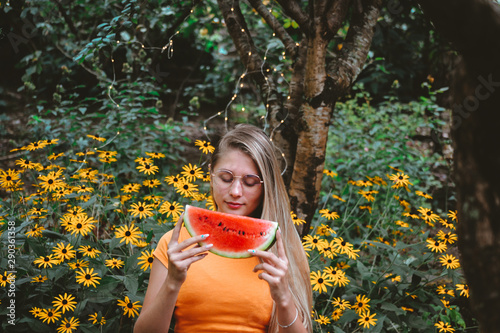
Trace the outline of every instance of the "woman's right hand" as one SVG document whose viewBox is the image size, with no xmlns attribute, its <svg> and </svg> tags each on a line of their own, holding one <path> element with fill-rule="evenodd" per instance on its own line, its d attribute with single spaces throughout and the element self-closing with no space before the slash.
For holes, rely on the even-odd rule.
<svg viewBox="0 0 500 333">
<path fill-rule="evenodd" d="M 175 227 L 170 241 L 168 245 L 167 256 L 168 254 L 168 279 L 179 286 L 183 284 L 187 276 L 187 272 L 191 264 L 204 258 L 208 254 L 207 252 L 212 246 L 212 244 L 208 244 L 204 246 L 200 246 L 198 243 L 203 240 L 206 240 L 209 236 L 208 234 L 192 237 L 179 243 L 180 230 L 183 222 L 183 215 L 181 215 Z"/>
</svg>

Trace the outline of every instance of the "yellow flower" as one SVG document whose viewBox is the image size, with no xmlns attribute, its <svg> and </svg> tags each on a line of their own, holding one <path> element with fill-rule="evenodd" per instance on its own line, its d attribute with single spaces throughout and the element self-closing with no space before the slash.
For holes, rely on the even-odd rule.
<svg viewBox="0 0 500 333">
<path fill-rule="evenodd" d="M 320 271 L 316 272 L 314 272 L 314 271 L 310 273 L 311 284 L 313 289 L 313 291 L 318 291 L 321 295 L 322 291 L 327 292 L 327 286 L 332 286 L 332 282 L 328 277 L 326 273 Z"/>
<path fill-rule="evenodd" d="M 360 314 L 360 317 L 362 318 L 358 319 L 358 324 L 364 328 L 368 328 L 371 326 L 375 326 L 376 324 L 377 319 L 373 318 L 376 316 L 375 312 L 372 316 L 370 313 L 370 311 L 367 311 Z"/>
<path fill-rule="evenodd" d="M 41 149 L 47 146 L 46 142 L 44 141 L 38 141 L 36 142 L 30 143 L 29 145 L 21 148 L 23 150 L 33 151 L 39 149 Z"/>
<path fill-rule="evenodd" d="M 107 259 L 105 262 L 105 264 L 107 267 L 116 268 L 120 268 L 124 266 L 124 261 L 120 259 L 112 258 L 111 259 Z"/>
<path fill-rule="evenodd" d="M 328 278 L 332 281 L 333 281 L 335 286 L 339 286 L 342 287 L 348 284 L 350 281 L 345 275 L 345 271 L 344 273 L 341 269 L 335 268 L 334 268 L 330 266 L 330 267 L 325 268 L 325 273 Z"/>
<path fill-rule="evenodd" d="M 65 154 L 66 153 L 62 152 L 58 154 L 53 153 L 50 155 L 48 157 L 49 160 L 55 160 L 60 157 L 65 156 Z"/>
<path fill-rule="evenodd" d="M 326 170 L 323 170 L 323 173 L 328 176 L 333 178 L 337 176 L 337 173 L 333 172 L 335 171 L 328 170 L 324 169 Z"/>
<path fill-rule="evenodd" d="M 333 198 L 343 202 L 345 202 L 347 201 L 341 198 L 341 197 L 336 195 L 332 195 Z"/>
<path fill-rule="evenodd" d="M 178 219 L 180 215 L 184 210 L 182 207 L 182 205 L 177 202 L 173 201 L 173 202 L 166 201 L 160 206 L 159 211 L 160 213 L 164 214 L 166 213 L 168 218 L 171 214 L 173 219 Z"/>
<path fill-rule="evenodd" d="M 437 235 L 446 245 L 446 243 L 453 244 L 456 240 L 457 242 L 457 235 L 455 234 L 450 233 L 452 232 L 445 233 L 441 230 L 440 230 Z"/>
<path fill-rule="evenodd" d="M 448 217 L 452 219 L 452 221 L 457 221 L 457 212 L 456 210 L 454 211 L 449 210 Z"/>
<path fill-rule="evenodd" d="M 44 267 L 42 268 L 52 267 L 52 265 L 56 265 L 60 262 L 54 258 L 52 254 L 51 254 L 47 256 L 40 256 L 38 259 L 34 260 L 34 264 L 37 264 L 39 268 Z"/>
<path fill-rule="evenodd" d="M 357 313 L 360 315 L 365 312 L 367 312 L 370 307 L 369 303 L 370 299 L 369 299 L 364 295 L 357 295 L 356 297 L 356 301 L 352 306 L 351 308 Z"/>
<path fill-rule="evenodd" d="M 194 181 L 203 177 L 203 170 L 195 165 L 191 165 L 191 163 L 189 163 L 189 164 L 182 167 L 183 171 L 180 173 L 190 182 Z"/>
<path fill-rule="evenodd" d="M 333 304 L 339 308 L 340 310 L 344 310 L 352 308 L 351 307 L 350 302 L 344 299 L 339 298 L 341 297 L 335 297 L 337 298 L 333 298 L 332 303 Z"/>
<path fill-rule="evenodd" d="M 41 175 L 37 178 L 41 180 L 40 185 L 44 190 L 51 191 L 55 191 L 66 186 L 66 185 L 63 180 L 62 180 L 58 178 L 62 175 L 62 171 L 58 170 L 60 171 L 52 171 L 46 176 Z"/>
<path fill-rule="evenodd" d="M 429 244 L 425 245 L 433 252 L 437 252 L 442 253 L 440 252 L 445 252 L 447 249 L 446 243 L 438 241 L 439 240 L 434 240 L 431 238 L 429 238 L 425 241 Z"/>
<path fill-rule="evenodd" d="M 157 172 L 159 171 L 159 167 L 154 165 L 151 163 L 141 163 L 140 165 L 135 168 L 147 175 L 153 175 Z"/>
<path fill-rule="evenodd" d="M 197 185 L 189 182 L 187 179 L 183 178 L 182 179 L 180 183 L 176 185 L 176 192 L 181 194 L 181 195 L 185 197 L 189 197 L 193 196 L 194 193 L 198 192 Z"/>
<path fill-rule="evenodd" d="M 160 181 L 156 179 L 148 179 L 143 181 L 143 185 L 150 188 L 154 188 L 160 185 L 161 185 Z"/>
<path fill-rule="evenodd" d="M 129 183 L 131 184 L 124 185 L 121 189 L 122 192 L 126 193 L 139 192 L 140 188 L 141 188 L 141 184 L 133 183 Z"/>
<path fill-rule="evenodd" d="M 339 217 L 338 213 L 334 212 L 331 212 L 327 209 L 323 209 L 319 210 L 319 212 L 323 218 L 324 217 L 328 219 L 328 220 L 333 219 L 338 219 Z"/>
<path fill-rule="evenodd" d="M 79 325 L 80 324 L 79 319 L 72 317 L 69 319 L 65 318 L 61 321 L 61 325 L 57 328 L 57 332 L 62 333 L 72 333 L 74 329 L 75 331 Z"/>
<path fill-rule="evenodd" d="M 126 244 L 132 243 L 133 244 L 136 240 L 140 238 L 141 232 L 138 227 L 136 227 L 133 223 L 130 227 L 126 225 L 118 227 L 115 232 L 115 237 L 120 239 L 120 243 L 124 242 L 125 240 Z"/>
<path fill-rule="evenodd" d="M 196 140 L 195 142 L 195 146 L 201 147 L 198 149 L 203 151 L 202 152 L 206 154 L 211 153 L 213 153 L 215 149 L 211 144 L 211 143 L 204 140 Z"/>
<path fill-rule="evenodd" d="M 42 231 L 46 229 L 42 226 L 37 225 L 39 224 L 35 224 L 33 227 L 29 228 L 29 230 L 24 234 L 28 237 L 41 237 L 42 235 Z"/>
<path fill-rule="evenodd" d="M 79 247 L 78 252 L 82 253 L 85 257 L 86 256 L 93 258 L 97 257 L 99 253 L 101 253 L 102 252 L 94 248 L 89 245 L 83 245 Z"/>
<path fill-rule="evenodd" d="M 140 202 L 136 203 L 138 204 L 134 203 L 131 204 L 130 212 L 134 217 L 138 215 L 140 219 L 153 216 L 154 215 L 153 210 L 153 205 Z"/>
<path fill-rule="evenodd" d="M 335 309 L 334 309 L 331 316 L 332 318 L 332 320 L 337 321 L 341 318 L 343 314 L 343 310 L 339 308 Z"/>
<path fill-rule="evenodd" d="M 63 315 L 66 311 L 74 311 L 76 307 L 77 302 L 73 300 L 76 298 L 70 294 L 65 293 L 64 295 L 60 295 L 56 297 L 54 301 L 52 302 L 55 309 L 56 310 L 62 310 Z"/>
<path fill-rule="evenodd" d="M 295 226 L 296 225 L 301 225 L 306 223 L 306 221 L 297 217 L 297 213 L 296 215 L 293 211 L 290 212 L 292 220 Z"/>
<path fill-rule="evenodd" d="M 5 270 L 3 275 L 0 275 L 0 286 L 5 287 L 7 284 L 8 282 L 10 285 L 10 281 L 15 278 L 15 275 L 6 271 Z"/>
<path fill-rule="evenodd" d="M 317 248 L 318 249 L 319 249 L 325 246 L 325 244 L 328 245 L 328 242 L 324 239 L 320 238 L 319 236 L 313 235 L 307 235 L 303 238 L 304 240 L 303 245 L 305 246 L 309 246 L 313 249 Z"/>
<path fill-rule="evenodd" d="M 103 325 L 106 323 L 106 319 L 102 316 L 96 312 L 93 314 L 89 315 L 89 321 L 93 322 L 91 323 L 94 324 L 98 324 L 102 326 Z"/>
<path fill-rule="evenodd" d="M 38 275 L 38 276 L 33 277 L 31 282 L 29 283 L 42 283 L 48 280 L 47 276 Z"/>
<path fill-rule="evenodd" d="M 87 267 L 89 266 L 89 262 L 85 260 L 79 259 L 77 259 L 76 262 L 74 262 L 68 263 L 68 266 L 73 270 L 77 270 L 81 268 Z"/>
<path fill-rule="evenodd" d="M 100 137 L 100 136 L 96 134 L 97 135 L 88 135 L 86 136 L 97 141 L 101 142 L 105 142 L 106 140 L 106 138 Z"/>
<path fill-rule="evenodd" d="M 457 290 L 461 291 L 460 294 L 460 296 L 466 296 L 468 299 L 469 295 L 469 288 L 467 284 L 457 284 L 456 286 Z"/>
<path fill-rule="evenodd" d="M 0 169 L 0 186 L 6 188 L 13 187 L 16 181 L 20 179 L 20 172 L 19 172 L 15 170 L 8 169 L 6 173 L 5 171 Z"/>
<path fill-rule="evenodd" d="M 434 198 L 430 195 L 424 192 L 420 191 L 415 191 L 415 195 L 416 194 L 422 197 L 429 199 L 433 199 Z"/>
<path fill-rule="evenodd" d="M 452 255 L 447 254 L 442 256 L 441 256 L 439 260 L 441 262 L 442 266 L 446 267 L 448 269 L 456 269 L 460 267 L 460 264 L 458 259 Z"/>
<path fill-rule="evenodd" d="M 139 260 L 138 265 L 145 271 L 149 268 L 151 268 L 154 260 L 153 252 L 155 251 L 151 250 L 152 251 L 145 250 L 140 257 L 138 257 Z"/>
<path fill-rule="evenodd" d="M 61 316 L 61 312 L 57 311 L 53 309 L 43 309 L 38 315 L 40 319 L 42 319 L 43 322 L 47 322 L 49 324 L 52 322 L 58 321 L 60 316 Z"/>
<path fill-rule="evenodd" d="M 421 207 L 417 210 L 421 213 L 421 217 L 426 223 L 431 224 L 433 224 L 430 226 L 434 226 L 433 222 L 439 220 L 439 216 L 431 211 L 430 209 L 422 207 Z"/>
<path fill-rule="evenodd" d="M 317 235 L 324 236 L 329 236 L 336 233 L 332 228 L 324 224 L 321 224 L 321 225 L 317 227 L 316 232 Z"/>
<path fill-rule="evenodd" d="M 165 177 L 165 181 L 166 181 L 168 185 L 173 185 L 175 186 L 181 182 L 181 178 L 179 174 L 178 174 L 174 176 L 169 176 Z"/>
<path fill-rule="evenodd" d="M 161 158 L 165 158 L 165 154 L 161 153 L 153 152 L 146 152 L 145 154 L 151 157 L 151 158 L 155 158 L 157 159 Z"/>
<path fill-rule="evenodd" d="M 94 272 L 94 268 L 86 268 L 85 270 L 81 268 L 79 272 L 76 273 L 76 282 L 85 286 L 89 286 L 91 285 L 96 288 L 96 284 L 100 284 L 99 280 L 101 279 L 96 272 L 95 274 Z"/>
<path fill-rule="evenodd" d="M 56 245 L 52 250 L 54 254 L 59 261 L 69 260 L 75 257 L 76 256 L 76 252 L 71 244 L 67 244 L 65 245 L 61 242 Z"/>
<path fill-rule="evenodd" d="M 410 185 L 414 185 L 410 182 L 409 181 L 409 176 L 401 172 L 400 174 L 399 171 L 396 175 L 392 174 L 389 176 L 387 177 L 394 182 L 393 186 L 391 187 L 395 188 L 399 188 L 403 187 L 407 188 L 409 184 Z"/>
<path fill-rule="evenodd" d="M 138 315 L 138 311 L 136 311 L 142 307 L 143 306 L 137 303 L 141 303 L 139 301 L 133 302 L 127 297 L 129 296 L 125 296 L 124 300 L 118 300 L 118 305 L 122 307 L 123 309 L 123 313 L 124 315 L 128 315 L 128 317 L 134 317 Z"/>
<path fill-rule="evenodd" d="M 314 320 L 319 323 L 321 325 L 326 325 L 330 324 L 330 320 L 329 318 L 324 316 L 325 315 L 319 315 L 319 317 Z"/>
<path fill-rule="evenodd" d="M 450 332 L 450 333 L 455 331 L 455 329 L 448 323 L 442 322 L 444 321 L 439 321 L 438 323 L 434 324 L 439 330 L 439 332 L 444 332 L 442 333 Z"/>
</svg>

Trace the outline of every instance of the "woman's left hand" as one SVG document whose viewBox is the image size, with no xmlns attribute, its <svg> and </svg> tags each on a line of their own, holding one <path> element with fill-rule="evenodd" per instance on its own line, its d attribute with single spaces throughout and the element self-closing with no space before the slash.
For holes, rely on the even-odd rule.
<svg viewBox="0 0 500 333">
<path fill-rule="evenodd" d="M 249 250 L 251 254 L 261 259 L 261 263 L 255 266 L 253 270 L 254 272 L 261 271 L 258 275 L 259 278 L 266 281 L 269 285 L 271 293 L 271 296 L 277 305 L 284 305 L 290 302 L 292 298 L 288 285 L 287 275 L 288 269 L 288 260 L 285 253 L 280 230 L 276 231 L 276 243 L 278 256 L 271 252 L 255 250 Z"/>
</svg>

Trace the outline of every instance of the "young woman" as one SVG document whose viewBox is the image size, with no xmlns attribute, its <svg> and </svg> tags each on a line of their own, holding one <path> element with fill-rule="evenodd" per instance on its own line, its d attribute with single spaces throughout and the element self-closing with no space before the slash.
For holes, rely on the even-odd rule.
<svg viewBox="0 0 500 333">
<path fill-rule="evenodd" d="M 210 235 L 191 237 L 182 225 L 182 216 L 174 229 L 162 237 L 154 253 L 155 257 L 151 271 L 149 283 L 141 313 L 135 325 L 134 332 L 167 332 L 173 319 L 175 322 L 175 332 L 312 332 L 311 314 L 312 298 L 308 262 L 299 237 L 291 219 L 289 201 L 273 146 L 263 131 L 251 125 L 241 124 L 223 136 L 211 159 L 211 192 L 218 211 L 240 215 L 251 216 L 278 222 L 277 242 L 268 252 L 249 249 L 252 257 L 245 259 L 231 259 L 220 257 L 209 252 L 210 245 L 201 247 L 196 244 L 203 239 L 210 241 Z"/>
</svg>

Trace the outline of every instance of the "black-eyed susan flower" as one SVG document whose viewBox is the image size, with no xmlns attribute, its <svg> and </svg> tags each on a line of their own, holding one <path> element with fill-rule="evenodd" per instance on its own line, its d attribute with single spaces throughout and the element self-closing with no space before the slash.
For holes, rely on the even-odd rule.
<svg viewBox="0 0 500 333">
<path fill-rule="evenodd" d="M 55 310 L 51 308 L 49 309 L 42 309 L 42 310 L 38 316 L 43 322 L 47 322 L 48 324 L 57 322 L 61 316 L 61 312 Z"/>
<path fill-rule="evenodd" d="M 33 151 L 36 150 L 41 149 L 47 146 L 46 142 L 44 141 L 35 141 L 37 142 L 30 143 L 30 144 L 26 146 L 21 148 L 23 150 Z"/>
<path fill-rule="evenodd" d="M 146 202 L 140 202 L 136 203 L 132 203 L 130 208 L 129 210 L 133 217 L 138 216 L 140 219 L 153 216 L 154 214 L 153 209 L 153 205 L 145 203 Z"/>
<path fill-rule="evenodd" d="M 323 173 L 326 175 L 333 178 L 337 176 L 337 172 L 336 174 L 335 172 L 330 170 L 325 169 L 324 168 Z"/>
<path fill-rule="evenodd" d="M 47 176 L 41 175 L 37 178 L 41 180 L 39 184 L 44 190 L 49 191 L 57 191 L 57 190 L 65 187 L 66 185 L 63 180 L 59 178 L 62 174 L 62 172 L 56 171 L 50 171 Z"/>
<path fill-rule="evenodd" d="M 367 180 L 358 180 L 356 181 L 355 181 L 354 185 L 360 187 L 366 187 L 373 186 L 373 183 L 371 181 Z"/>
<path fill-rule="evenodd" d="M 361 194 L 368 202 L 372 202 L 376 200 L 375 199 L 374 194 L 376 194 L 380 191 L 372 190 L 368 191 L 360 190 L 359 189 L 358 194 Z"/>
<path fill-rule="evenodd" d="M 432 252 L 441 253 L 446 251 L 447 249 L 446 243 L 435 240 L 431 238 L 429 238 L 426 240 L 427 244 L 426 247 L 430 249 Z"/>
<path fill-rule="evenodd" d="M 94 140 L 101 142 L 105 142 L 106 140 L 106 138 L 102 137 L 100 137 L 100 136 L 96 134 L 97 135 L 91 135 L 89 134 L 86 136 Z"/>
<path fill-rule="evenodd" d="M 327 242 L 329 241 L 325 240 L 325 243 L 321 245 L 318 249 L 319 253 L 325 257 L 326 258 L 333 259 L 338 254 L 334 251 L 333 246 L 333 241 Z"/>
<path fill-rule="evenodd" d="M 464 296 L 468 298 L 469 296 L 469 288 L 467 284 L 456 284 L 456 289 L 460 291 L 460 296 Z"/>
<path fill-rule="evenodd" d="M 181 204 L 177 202 L 173 201 L 173 202 L 166 201 L 159 207 L 159 212 L 163 214 L 167 214 L 167 217 L 171 216 L 174 218 L 179 218 L 180 214 L 184 211 Z"/>
<path fill-rule="evenodd" d="M 450 333 L 455 331 L 455 330 L 449 323 L 441 321 L 433 325 L 439 329 L 439 332 L 441 332 L 445 333 L 450 332 Z"/>
<path fill-rule="evenodd" d="M 449 222 L 448 221 L 441 218 L 440 217 L 439 221 L 443 226 L 443 227 L 453 230 L 457 229 L 456 228 L 454 224 Z"/>
<path fill-rule="evenodd" d="M 127 315 L 129 317 L 134 317 L 138 315 L 138 311 L 142 306 L 139 301 L 133 302 L 127 297 L 129 296 L 125 296 L 124 300 L 118 300 L 118 305 L 122 307 L 123 311 L 123 315 Z"/>
<path fill-rule="evenodd" d="M 290 212 L 292 220 L 295 226 L 296 225 L 301 225 L 306 223 L 307 222 L 303 219 L 300 219 L 297 215 L 297 214 L 292 211 Z"/>
<path fill-rule="evenodd" d="M 17 160 L 14 163 L 24 169 L 38 169 L 39 167 L 40 166 L 36 163 L 21 158 Z"/>
<path fill-rule="evenodd" d="M 199 147 L 199 150 L 203 150 L 201 151 L 206 154 L 213 153 L 215 149 L 216 148 L 212 146 L 210 142 L 203 140 L 196 140 L 194 145 Z"/>
<path fill-rule="evenodd" d="M 16 181 L 20 180 L 20 172 L 19 172 L 15 170 L 9 169 L 6 171 L 0 169 L 0 186 L 4 188 L 6 188 L 13 187 Z"/>
<path fill-rule="evenodd" d="M 369 302 L 371 301 L 364 295 L 358 295 L 356 296 L 356 300 L 354 303 L 351 307 L 351 309 L 352 309 L 359 315 L 368 311 L 370 307 Z"/>
<path fill-rule="evenodd" d="M 346 202 L 346 200 L 337 195 L 333 194 L 332 197 L 333 198 L 342 202 Z"/>
<path fill-rule="evenodd" d="M 419 196 L 423 197 L 427 199 L 433 199 L 433 197 L 425 192 L 421 191 L 415 191 L 415 195 L 416 194 Z"/>
<path fill-rule="evenodd" d="M 191 183 L 186 179 L 182 178 L 181 182 L 176 185 L 176 192 L 187 198 L 191 197 L 196 192 L 198 192 L 198 185 Z"/>
<path fill-rule="evenodd" d="M 30 283 L 42 283 L 48 280 L 47 276 L 37 275 L 39 276 L 32 277 L 32 281 L 31 279 Z"/>
<path fill-rule="evenodd" d="M 143 181 L 143 185 L 150 188 L 155 188 L 162 184 L 161 183 L 159 180 L 155 179 L 148 179 Z"/>
<path fill-rule="evenodd" d="M 420 212 L 422 220 L 423 219 L 427 224 L 428 222 L 433 223 L 439 220 L 440 219 L 438 215 L 432 212 L 432 210 L 427 208 L 421 207 L 417 210 Z"/>
<path fill-rule="evenodd" d="M 331 227 L 326 225 L 322 223 L 321 225 L 316 228 L 316 234 L 322 236 L 329 236 L 336 233 Z"/>
<path fill-rule="evenodd" d="M 327 325 L 331 323 L 330 318 L 327 317 L 323 315 L 319 315 L 318 318 L 314 319 L 315 321 L 316 322 L 320 324 L 321 325 Z"/>
<path fill-rule="evenodd" d="M 403 221 L 399 220 L 398 220 L 394 222 L 396 223 L 394 224 L 396 224 L 401 227 L 406 228 L 410 227 L 409 226 L 409 224 Z"/>
<path fill-rule="evenodd" d="M 155 251 L 151 250 L 151 251 L 146 250 L 144 251 L 143 251 L 141 256 L 137 258 L 139 259 L 138 264 L 144 271 L 151 268 L 154 260 L 153 252 Z"/>
<path fill-rule="evenodd" d="M 76 256 L 76 252 L 71 244 L 66 244 L 66 245 L 61 242 L 56 245 L 52 250 L 53 251 L 56 258 L 56 259 L 60 261 L 69 260 L 75 257 Z"/>
<path fill-rule="evenodd" d="M 74 311 L 77 303 L 74 296 L 70 294 L 64 293 L 64 295 L 59 294 L 61 295 L 55 297 L 53 302 L 52 303 L 56 311 L 57 310 L 61 310 L 63 314 L 67 311 Z"/>
<path fill-rule="evenodd" d="M 456 234 L 452 234 L 451 232 L 445 233 L 441 230 L 440 230 L 437 235 L 438 238 L 441 239 L 444 243 L 453 244 L 458 239 Z"/>
<path fill-rule="evenodd" d="M 70 318 L 64 318 L 61 322 L 61 323 L 57 329 L 57 333 L 71 333 L 75 330 L 77 329 L 80 324 L 79 319 L 72 317 Z"/>
<path fill-rule="evenodd" d="M 146 152 L 145 154 L 149 156 L 154 159 L 165 158 L 165 154 L 161 153 L 153 152 Z"/>
<path fill-rule="evenodd" d="M 39 318 L 40 314 L 42 313 L 43 309 L 36 307 L 32 307 L 30 311 L 29 311 L 35 318 Z"/>
<path fill-rule="evenodd" d="M 97 150 L 98 154 L 98 158 L 100 159 L 109 158 L 113 158 L 117 156 L 117 151 L 107 151 Z"/>
<path fill-rule="evenodd" d="M 334 306 L 338 307 L 340 310 L 344 310 L 352 308 L 351 307 L 350 302 L 346 300 L 339 297 L 334 297 L 331 302 Z"/>
<path fill-rule="evenodd" d="M 184 177 L 186 179 L 190 182 L 192 182 L 203 177 L 203 172 L 201 168 L 196 166 L 197 165 L 191 165 L 191 163 L 182 167 L 183 171 L 181 173 Z"/>
<path fill-rule="evenodd" d="M 34 260 L 34 264 L 37 264 L 39 268 L 44 267 L 42 268 L 52 267 L 52 265 L 57 265 L 59 262 L 59 260 L 55 259 L 53 256 L 53 254 L 51 254 L 47 256 L 41 256 Z"/>
<path fill-rule="evenodd" d="M 141 163 L 135 168 L 137 169 L 141 172 L 147 175 L 153 175 L 159 171 L 159 167 L 151 163 Z"/>
<path fill-rule="evenodd" d="M 151 158 L 142 157 L 138 157 L 133 161 L 138 163 L 141 164 L 153 164 L 153 159 Z"/>
<path fill-rule="evenodd" d="M 47 145 L 53 145 L 58 144 L 59 140 L 58 138 L 55 138 L 51 139 L 47 139 L 42 141 Z"/>
<path fill-rule="evenodd" d="M 372 211 L 372 206 L 366 205 L 362 205 L 358 207 L 360 208 L 358 209 L 363 210 L 368 210 L 371 215 Z"/>
<path fill-rule="evenodd" d="M 331 267 L 326 267 L 324 271 L 327 277 L 333 282 L 335 286 L 339 286 L 342 287 L 348 284 L 351 281 L 345 276 L 345 272 L 340 269 L 335 267 L 336 268 L 329 266 Z"/>
<path fill-rule="evenodd" d="M 322 209 L 318 211 L 321 215 L 321 216 L 329 220 L 333 219 L 334 220 L 339 218 L 339 216 L 337 212 L 331 212 L 327 209 Z"/>
<path fill-rule="evenodd" d="M 460 267 L 460 264 L 458 259 L 454 256 L 449 254 L 445 254 L 439 258 L 440 263 L 441 261 L 442 266 L 446 267 L 448 269 L 456 269 Z"/>
<path fill-rule="evenodd" d="M 358 319 L 358 324 L 364 328 L 368 328 L 371 326 L 375 326 L 376 324 L 377 319 L 375 319 L 376 314 L 370 314 L 370 311 L 367 311 L 360 314 L 360 319 Z"/>
<path fill-rule="evenodd" d="M 120 259 L 114 258 L 109 259 L 105 260 L 105 264 L 107 267 L 114 268 L 120 268 L 124 266 L 124 261 Z"/>
<path fill-rule="evenodd" d="M 53 153 L 50 155 L 48 157 L 49 160 L 55 160 L 66 155 L 64 154 L 66 153 L 62 152 L 57 154 L 55 153 Z"/>
<path fill-rule="evenodd" d="M 101 279 L 98 275 L 98 273 L 94 272 L 94 268 L 86 268 L 85 271 L 82 267 L 79 272 L 76 272 L 76 282 L 80 284 L 82 284 L 87 287 L 91 285 L 96 288 L 96 284 L 100 284 L 99 280 Z"/>
<path fill-rule="evenodd" d="M 11 283 L 8 281 L 11 281 L 15 276 L 11 273 L 9 273 L 6 271 L 5 270 L 3 275 L 0 275 L 0 286 L 4 287 L 8 284 L 6 283 Z"/>
<path fill-rule="evenodd" d="M 413 185 L 409 180 L 409 176 L 401 172 L 400 174 L 399 171 L 396 175 L 392 174 L 389 176 L 387 177 L 394 182 L 393 183 L 392 188 L 398 188 L 405 187 L 407 190 L 409 185 Z"/>
<path fill-rule="evenodd" d="M 328 277 L 326 273 L 320 271 L 314 272 L 316 271 L 312 271 L 310 274 L 311 283 L 313 291 L 317 291 L 321 294 L 323 292 L 327 292 L 327 288 L 328 286 L 332 286 L 332 282 Z"/>
<path fill-rule="evenodd" d="M 213 199 L 213 198 L 211 195 L 207 197 L 206 202 L 206 207 L 211 210 L 214 211 L 216 211 L 217 210 L 215 202 Z M 295 225 L 295 220 L 294 223 Z"/>
<path fill-rule="evenodd" d="M 448 214 L 447 214 L 449 218 L 453 219 L 451 220 L 453 221 L 457 221 L 457 212 L 456 210 L 454 211 L 449 210 Z"/>
<path fill-rule="evenodd" d="M 339 308 L 335 308 L 337 309 L 334 309 L 331 316 L 332 320 L 337 321 L 341 318 L 343 314 L 343 310 Z"/>
<path fill-rule="evenodd" d="M 74 206 L 70 208 L 69 208 L 67 212 L 67 214 L 72 216 L 73 217 L 85 216 L 86 214 L 83 208 L 79 206 Z"/>
<path fill-rule="evenodd" d="M 95 227 L 94 223 L 97 222 L 91 217 L 84 215 L 85 216 L 81 216 L 75 217 L 71 219 L 69 225 L 65 228 L 72 234 L 84 236 L 88 235 L 94 228 Z"/>
<path fill-rule="evenodd" d="M 181 174 L 178 174 L 174 176 L 169 176 L 165 177 L 165 181 L 166 181 L 168 185 L 172 185 L 176 186 L 181 182 L 182 178 L 180 175 Z"/>
<path fill-rule="evenodd" d="M 325 242 L 327 244 L 329 243 L 324 239 L 316 235 L 305 235 L 303 239 L 303 245 L 311 247 L 313 249 L 317 249 L 321 248 L 325 246 Z"/>
<path fill-rule="evenodd" d="M 82 268 L 88 267 L 89 266 L 89 262 L 85 260 L 81 259 L 78 259 L 74 262 L 72 262 L 68 263 L 68 266 L 73 270 L 78 270 Z"/>
<path fill-rule="evenodd" d="M 97 257 L 99 253 L 101 253 L 102 252 L 98 250 L 89 245 L 81 245 L 78 250 L 78 252 L 82 253 L 85 256 L 89 256 L 87 257 L 93 258 Z"/>
<path fill-rule="evenodd" d="M 353 249 L 353 245 L 350 243 L 344 240 L 340 237 L 333 239 L 334 243 L 333 242 L 333 247 L 336 252 L 343 254 L 347 254 L 349 258 L 354 259 L 355 259 L 360 255 L 356 254 L 361 250 L 357 250 Z"/>
<path fill-rule="evenodd" d="M 99 315 L 96 311 L 94 314 L 89 315 L 89 321 L 91 321 L 93 325 L 98 324 L 101 326 L 105 324 L 106 322 L 106 321 L 105 317 L 100 314 Z"/>
<path fill-rule="evenodd" d="M 126 244 L 132 243 L 132 244 L 138 239 L 139 239 L 142 233 L 133 223 L 130 227 L 126 225 L 122 226 L 119 227 L 115 229 L 115 237 L 119 239 L 120 239 L 120 243 L 124 242 L 125 240 Z"/>
<path fill-rule="evenodd" d="M 27 232 L 24 234 L 28 237 L 41 237 L 42 235 L 42 231 L 46 229 L 42 226 L 38 226 L 40 225 L 36 224 L 33 226 L 28 228 Z"/>
<path fill-rule="evenodd" d="M 141 184 L 133 183 L 132 183 L 124 185 L 121 189 L 121 191 L 125 193 L 135 193 L 139 192 L 140 188 L 141 188 Z"/>
<path fill-rule="evenodd" d="M 43 214 L 48 212 L 47 209 L 36 207 L 34 207 L 28 211 L 27 214 L 28 215 L 43 215 Z"/>
</svg>

